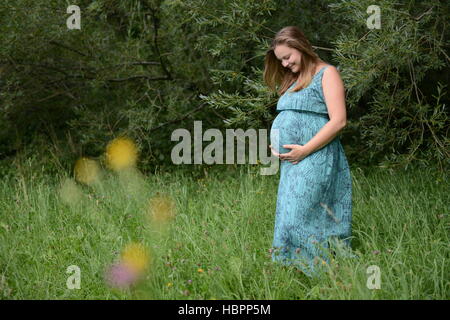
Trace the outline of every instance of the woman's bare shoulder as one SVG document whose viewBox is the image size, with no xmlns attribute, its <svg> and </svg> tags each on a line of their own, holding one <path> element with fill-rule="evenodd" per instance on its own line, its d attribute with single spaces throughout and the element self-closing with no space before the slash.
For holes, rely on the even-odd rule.
<svg viewBox="0 0 450 320">
<path fill-rule="evenodd" d="M 328 75 L 332 74 L 334 75 L 330 77 L 335 77 L 335 76 L 340 77 L 340 74 L 338 68 L 330 64 L 325 64 L 319 68 L 320 71 L 323 67 L 327 67 L 324 69 L 323 76 L 328 78 L 330 76 L 325 76 Z"/>
<path fill-rule="evenodd" d="M 322 81 L 323 87 L 327 87 L 329 86 L 333 87 L 337 85 L 339 87 L 343 86 L 343 82 L 340 74 L 338 69 L 334 66 L 332 65 L 328 65 L 328 66 L 324 71 L 322 77 Z"/>
</svg>

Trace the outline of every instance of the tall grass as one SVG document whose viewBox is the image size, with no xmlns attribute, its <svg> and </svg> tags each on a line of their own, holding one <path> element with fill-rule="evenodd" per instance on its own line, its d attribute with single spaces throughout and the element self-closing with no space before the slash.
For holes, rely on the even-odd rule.
<svg viewBox="0 0 450 320">
<path fill-rule="evenodd" d="M 309 278 L 290 267 L 285 268 L 271 262 L 269 250 L 272 243 L 276 198 L 279 175 L 260 176 L 258 166 L 188 166 L 195 171 L 156 172 L 144 175 L 136 173 L 126 176 L 105 171 L 100 183 L 92 186 L 76 185 L 81 194 L 67 203 L 60 198 L 61 183 L 69 177 L 64 173 L 48 175 L 24 164 L 21 169 L 8 172 L 0 183 L 0 298 L 5 299 L 449 299 L 449 179 L 432 170 L 414 169 L 394 172 L 381 169 L 362 170 L 353 167 L 353 251 L 360 259 L 335 258 L 321 277 Z M 141 243 L 151 249 L 152 263 L 143 281 L 128 290 L 111 289 L 104 281 L 104 270 L 116 260 L 123 247 L 132 241 Z M 176 218 L 165 232 L 156 232 L 146 217 L 147 202 L 157 192 L 169 194 L 176 202 Z M 72 264 L 81 269 L 81 289 L 67 289 L 67 268 Z M 367 267 L 377 265 L 381 273 L 381 289 L 367 289 Z"/>
</svg>

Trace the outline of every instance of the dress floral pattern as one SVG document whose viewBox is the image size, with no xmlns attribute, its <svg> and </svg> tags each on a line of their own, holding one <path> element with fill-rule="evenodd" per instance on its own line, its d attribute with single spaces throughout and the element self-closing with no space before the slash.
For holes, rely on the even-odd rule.
<svg viewBox="0 0 450 320">
<path fill-rule="evenodd" d="M 308 276 L 314 275 L 321 265 L 329 263 L 329 245 L 333 240 L 337 240 L 345 246 L 350 247 L 352 208 L 352 184 L 349 166 L 338 136 L 328 144 L 312 153 L 296 164 L 286 161 L 281 161 L 280 168 L 280 178 L 277 196 L 274 235 L 272 246 L 272 261 L 281 263 L 285 265 L 294 265 Z M 330 120 L 323 94 L 322 85 L 323 72 L 329 66 L 325 66 L 319 72 L 315 74 L 309 86 L 297 92 L 289 92 L 296 82 L 280 97 L 277 106 L 278 115 L 273 122 L 270 135 L 272 147 L 280 153 L 285 153 L 291 151 L 281 146 L 287 144 L 294 144 L 305 145 Z"/>
</svg>

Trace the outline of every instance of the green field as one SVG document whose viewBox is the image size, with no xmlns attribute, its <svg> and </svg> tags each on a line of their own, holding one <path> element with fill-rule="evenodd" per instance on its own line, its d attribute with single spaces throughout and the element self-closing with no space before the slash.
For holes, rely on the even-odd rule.
<svg viewBox="0 0 450 320">
<path fill-rule="evenodd" d="M 194 166 L 171 173 L 159 171 L 149 174 L 119 175 L 105 170 L 100 182 L 92 186 L 72 185 L 72 202 L 61 199 L 61 183 L 69 178 L 66 173 L 48 175 L 24 164 L 20 168 L 8 171 L 0 182 L 0 298 L 5 299 L 381 299 L 449 299 L 449 179 L 433 169 L 411 168 L 406 171 L 395 171 L 378 168 L 367 170 L 352 167 L 353 191 L 353 250 L 361 259 L 351 260 L 339 257 L 333 261 L 324 275 L 317 278 L 309 278 L 292 268 L 285 268 L 271 262 L 269 251 L 272 243 L 276 197 L 279 175 L 260 176 L 258 166 Z M 115 261 L 123 247 L 130 242 L 142 243 L 151 251 L 152 262 L 144 277 L 137 285 L 125 290 L 112 289 L 104 281 L 105 269 Z M 158 192 L 169 194 L 176 202 L 176 216 L 166 233 L 157 233 L 145 217 L 148 200 Z M 67 266 L 77 265 L 81 272 L 81 289 L 67 289 Z M 367 267 L 377 265 L 381 273 L 381 289 L 367 289 Z"/>
</svg>

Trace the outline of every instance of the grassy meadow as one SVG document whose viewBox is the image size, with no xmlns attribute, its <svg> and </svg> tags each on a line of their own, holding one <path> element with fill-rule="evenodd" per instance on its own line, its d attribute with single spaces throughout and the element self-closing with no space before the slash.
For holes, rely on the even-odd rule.
<svg viewBox="0 0 450 320">
<path fill-rule="evenodd" d="M 338 257 L 327 267 L 328 271 L 318 278 L 309 278 L 292 268 L 282 267 L 271 262 L 269 250 L 272 242 L 276 199 L 279 175 L 263 176 L 259 174 L 259 165 L 180 166 L 180 170 L 172 172 L 157 171 L 143 175 L 137 169 L 117 173 L 101 168 L 98 181 L 89 185 L 77 182 L 66 171 L 51 175 L 25 163 L 18 168 L 3 171 L 0 190 L 0 299 L 338 299 L 449 299 L 449 178 L 430 168 L 413 168 L 396 171 L 379 168 L 368 169 L 352 168 L 353 190 L 353 252 L 359 256 L 357 260 Z M 105 282 L 105 273 L 108 267 L 118 260 L 121 251 L 128 243 L 138 243 L 148 249 L 150 262 L 139 282 L 128 288 L 121 289 L 112 287 Z M 173 199 L 175 216 L 157 229 L 149 217 L 149 200 L 162 193 Z M 380 289 L 367 289 L 367 268 L 372 265 L 380 267 Z M 66 271 L 71 264 L 80 268 L 80 289 L 68 289 L 67 282 L 71 274 Z"/>
</svg>

